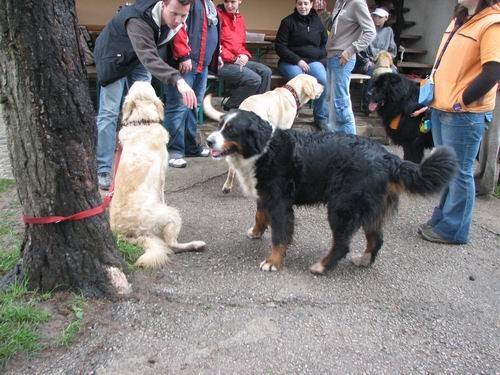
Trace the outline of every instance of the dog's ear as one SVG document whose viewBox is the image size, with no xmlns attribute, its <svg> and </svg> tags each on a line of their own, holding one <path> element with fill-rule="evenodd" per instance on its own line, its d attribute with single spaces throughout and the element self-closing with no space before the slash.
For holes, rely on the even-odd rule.
<svg viewBox="0 0 500 375">
<path fill-rule="evenodd" d="M 122 110 L 122 120 L 123 122 L 127 122 L 133 111 L 135 110 L 136 106 L 135 100 L 129 96 L 128 95 L 125 99 Z"/>
<path fill-rule="evenodd" d="M 317 95 L 317 91 L 316 87 L 317 83 L 315 79 L 306 79 L 308 80 L 304 80 L 303 87 L 304 92 L 308 98 L 313 99 L 315 99 Z"/>
</svg>

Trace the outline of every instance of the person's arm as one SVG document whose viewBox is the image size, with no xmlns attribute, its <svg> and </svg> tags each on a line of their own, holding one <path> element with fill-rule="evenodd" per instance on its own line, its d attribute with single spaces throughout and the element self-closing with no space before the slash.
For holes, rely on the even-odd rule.
<svg viewBox="0 0 500 375">
<path fill-rule="evenodd" d="M 288 63 L 293 64 L 297 64 L 301 60 L 300 56 L 296 54 L 288 48 L 290 30 L 287 23 L 283 19 L 276 35 L 275 45 L 275 49 L 278 56 L 283 60 Z"/>
<path fill-rule="evenodd" d="M 466 106 L 479 99 L 492 89 L 500 80 L 500 62 L 492 61 L 483 65 L 482 71 L 470 84 L 463 92 L 462 101 Z"/>
<path fill-rule="evenodd" d="M 355 4 L 354 12 L 361 29 L 361 34 L 359 38 L 351 44 L 352 45 L 343 52 L 344 57 L 348 59 L 356 53 L 361 51 L 367 48 L 376 36 L 376 29 L 374 24 L 369 10 L 367 5 L 365 1 L 356 1 Z"/>
<path fill-rule="evenodd" d="M 180 62 L 192 59 L 190 54 L 191 50 L 188 41 L 188 35 L 186 27 L 182 27 L 179 31 L 175 36 L 172 42 L 173 57 Z"/>
<path fill-rule="evenodd" d="M 158 49 L 154 40 L 154 30 L 144 21 L 137 18 L 132 18 L 127 22 L 126 29 L 135 52 L 139 60 L 150 73 L 165 84 L 169 83 L 175 86 L 181 77 L 179 71 L 169 65 L 159 56 Z"/>
</svg>

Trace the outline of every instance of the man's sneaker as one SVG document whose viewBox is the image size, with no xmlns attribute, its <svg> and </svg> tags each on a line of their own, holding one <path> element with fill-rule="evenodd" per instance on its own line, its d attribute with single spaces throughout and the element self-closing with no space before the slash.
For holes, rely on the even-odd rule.
<svg viewBox="0 0 500 375">
<path fill-rule="evenodd" d="M 169 166 L 173 168 L 184 168 L 187 166 L 187 162 L 182 158 L 173 158 L 169 160 Z"/>
<path fill-rule="evenodd" d="M 432 227 L 430 226 L 425 226 L 421 228 L 420 236 L 421 234 L 422 238 L 428 241 L 437 243 L 448 244 L 458 244 L 460 243 L 448 240 L 447 240 L 442 237 L 433 231 Z"/>
<path fill-rule="evenodd" d="M 210 150 L 207 148 L 202 148 L 201 152 L 197 154 L 186 154 L 186 157 L 208 157 L 210 154 Z"/>
<path fill-rule="evenodd" d="M 100 189 L 105 190 L 109 190 L 109 188 L 111 184 L 111 176 L 109 172 L 101 172 L 103 173 L 98 173 L 98 184 Z"/>
</svg>

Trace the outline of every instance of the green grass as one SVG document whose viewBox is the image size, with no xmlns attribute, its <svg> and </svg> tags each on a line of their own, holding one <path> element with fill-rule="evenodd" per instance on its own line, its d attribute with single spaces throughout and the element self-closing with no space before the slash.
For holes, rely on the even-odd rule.
<svg viewBox="0 0 500 375">
<path fill-rule="evenodd" d="M 144 250 L 140 247 L 129 243 L 119 237 L 117 239 L 117 245 L 118 249 L 125 260 L 131 267 L 144 252 Z"/>
<path fill-rule="evenodd" d="M 15 184 L 14 180 L 6 179 L 0 179 L 0 194 L 5 192 L 6 191 Z"/>
<path fill-rule="evenodd" d="M 68 323 L 57 340 L 57 346 L 67 346 L 73 342 L 78 334 L 82 329 L 83 326 L 84 308 L 86 304 L 86 301 L 84 297 L 75 295 L 67 303 L 74 313 L 75 317 L 72 321 Z"/>
<path fill-rule="evenodd" d="M 4 367 L 8 360 L 20 352 L 30 355 L 42 349 L 40 342 L 39 329 L 40 324 L 47 322 L 50 318 L 50 314 L 46 311 L 35 306 L 36 299 L 32 298 L 32 293 L 28 292 L 27 287 L 27 282 L 21 283 L 13 283 L 6 291 L 0 292 L 0 368 Z"/>
<path fill-rule="evenodd" d="M 493 194 L 496 198 L 500 199 L 500 184 L 497 184 L 493 193 Z"/>
<path fill-rule="evenodd" d="M 0 249 L 0 276 L 6 273 L 13 268 L 20 258 L 20 254 L 19 250 L 15 250 L 1 251 Z"/>
</svg>

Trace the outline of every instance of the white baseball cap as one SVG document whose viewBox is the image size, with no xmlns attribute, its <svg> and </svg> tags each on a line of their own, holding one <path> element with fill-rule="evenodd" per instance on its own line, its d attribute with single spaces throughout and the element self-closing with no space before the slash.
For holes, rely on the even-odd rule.
<svg viewBox="0 0 500 375">
<path fill-rule="evenodd" d="M 389 14 L 385 9 L 381 8 L 377 8 L 370 14 L 375 15 L 382 17 L 389 17 Z"/>
</svg>

